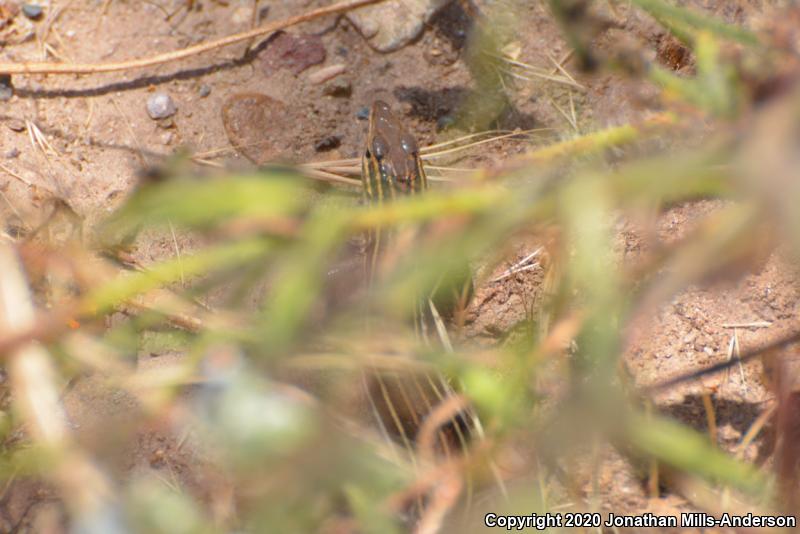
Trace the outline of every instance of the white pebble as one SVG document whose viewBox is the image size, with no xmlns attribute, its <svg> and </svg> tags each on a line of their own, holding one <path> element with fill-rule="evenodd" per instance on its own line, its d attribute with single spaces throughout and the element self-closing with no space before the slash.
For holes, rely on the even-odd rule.
<svg viewBox="0 0 800 534">
<path fill-rule="evenodd" d="M 177 107 L 172 99 L 168 94 L 159 92 L 150 96 L 147 101 L 147 111 L 150 118 L 157 120 L 169 117 L 175 114 L 177 110 Z"/>
</svg>

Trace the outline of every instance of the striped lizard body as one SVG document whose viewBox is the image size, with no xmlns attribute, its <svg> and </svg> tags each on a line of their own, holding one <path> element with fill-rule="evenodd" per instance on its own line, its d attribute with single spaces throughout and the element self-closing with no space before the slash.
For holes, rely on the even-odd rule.
<svg viewBox="0 0 800 534">
<path fill-rule="evenodd" d="M 422 194 L 427 188 L 427 181 L 416 140 L 395 117 L 386 103 L 376 100 L 371 109 L 367 144 L 362 160 L 362 184 L 365 203 L 379 205 L 403 196 Z M 388 372 L 375 369 L 366 375 L 367 394 L 385 435 L 400 441 L 413 456 L 417 434 L 425 417 L 454 393 L 445 378 L 439 374 L 407 372 Z M 371 287 L 384 253 L 392 246 L 393 236 L 390 231 L 375 229 L 368 233 L 364 269 L 368 288 Z M 446 456 L 466 446 L 469 433 L 466 414 L 460 414 L 441 427 L 437 437 L 437 449 Z M 428 345 L 434 343 L 432 313 L 435 309 L 430 296 L 420 295 L 415 306 L 414 326 L 419 339 Z"/>
</svg>

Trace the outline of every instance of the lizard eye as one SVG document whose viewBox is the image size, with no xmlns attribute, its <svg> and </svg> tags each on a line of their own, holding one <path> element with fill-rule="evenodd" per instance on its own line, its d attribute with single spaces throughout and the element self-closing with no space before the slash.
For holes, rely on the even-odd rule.
<svg viewBox="0 0 800 534">
<path fill-rule="evenodd" d="M 380 136 L 376 136 L 373 140 L 372 147 L 372 152 L 376 159 L 381 160 L 388 154 L 389 148 L 386 142 Z"/>
<path fill-rule="evenodd" d="M 411 155 L 417 155 L 419 149 L 416 140 L 411 136 L 406 134 L 401 137 L 401 146 L 404 152 Z"/>
</svg>

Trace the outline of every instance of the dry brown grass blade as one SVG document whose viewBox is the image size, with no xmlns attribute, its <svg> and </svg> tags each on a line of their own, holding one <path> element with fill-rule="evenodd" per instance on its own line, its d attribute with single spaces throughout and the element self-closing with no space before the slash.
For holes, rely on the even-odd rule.
<svg viewBox="0 0 800 534">
<path fill-rule="evenodd" d="M 356 178 L 350 178 L 343 176 L 324 170 L 309 167 L 304 165 L 298 168 L 302 173 L 308 177 L 322 181 L 340 184 L 355 187 L 361 187 L 361 180 Z"/>
<path fill-rule="evenodd" d="M 548 128 L 526 130 L 512 132 L 497 130 L 492 130 L 470 134 L 446 141 L 421 148 L 421 157 L 424 162 L 447 155 L 477 147 L 477 146 L 509 138 L 516 138 L 537 132 L 548 130 Z M 359 159 L 351 158 L 310 162 L 297 166 L 301 173 L 313 179 L 357 187 L 361 186 L 360 178 L 361 168 Z M 457 167 L 436 166 L 425 163 L 424 166 L 429 182 L 450 182 L 455 181 L 448 177 L 429 173 L 428 170 L 451 171 L 466 173 L 475 172 L 480 169 Z M 477 141 L 469 141 L 477 138 Z"/>
<path fill-rule="evenodd" d="M 777 403 L 772 403 L 758 416 L 748 429 L 735 450 L 735 457 L 740 458 L 743 456 L 744 452 L 753 442 L 767 423 L 772 417 L 777 409 Z"/>
</svg>

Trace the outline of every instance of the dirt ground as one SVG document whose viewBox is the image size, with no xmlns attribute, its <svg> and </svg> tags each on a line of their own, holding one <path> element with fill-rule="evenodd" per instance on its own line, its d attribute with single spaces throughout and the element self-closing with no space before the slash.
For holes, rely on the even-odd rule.
<svg viewBox="0 0 800 534">
<path fill-rule="evenodd" d="M 437 141 L 473 82 L 462 58 L 470 19 L 456 2 L 440 11 L 413 42 L 391 53 L 377 53 L 347 19 L 331 17 L 287 30 L 290 35 L 308 35 L 325 59 L 301 71 L 297 63 L 282 67 L 271 60 L 271 44 L 250 43 L 258 52 L 246 56 L 243 44 L 143 71 L 81 76 L 19 76 L 13 78 L 14 96 L 0 104 L 0 209 L 9 235 L 36 227 L 49 198 L 63 198 L 90 227 L 122 202 L 135 185 L 142 170 L 181 150 L 209 163 L 230 168 L 247 168 L 274 155 L 296 162 L 360 156 L 367 126 L 362 111 L 377 97 L 388 101 L 425 146 Z M 681 292 L 630 333 L 625 360 L 638 385 L 645 385 L 726 359 L 734 336 L 744 348 L 778 335 L 794 324 L 798 303 L 797 275 L 776 252 L 734 280 Z M 213 1 L 156 0 L 141 2 L 82 0 L 50 1 L 42 20 L 31 24 L 33 36 L 23 43 L 9 43 L 0 50 L 1 61 L 32 61 L 46 58 L 75 62 L 99 62 L 150 56 L 245 30 L 254 22 L 252 0 Z M 588 89 L 580 90 L 543 80 L 521 81 L 511 93 L 514 107 L 500 128 L 551 128 L 550 139 L 566 138 L 576 132 L 561 111 L 574 105 L 579 132 L 640 120 L 660 106 L 655 89 L 612 76 L 581 76 L 569 61 L 564 66 Z M 531 314 L 545 273 L 536 269 L 478 287 L 467 319 L 466 342 L 494 343 Z M 124 477 L 137 470 L 154 470 L 201 495 L 215 491 L 213 479 L 197 468 L 198 460 L 165 425 L 130 440 L 133 450 L 97 451 Z M 771 397 L 761 382 L 759 362 L 714 379 L 720 446 L 732 451 Z M 114 420 L 136 420 L 140 409 L 134 399 L 90 377 L 80 380 L 64 400 L 79 437 Z M 611 452 L 602 469 L 603 510 L 624 513 L 692 511 L 691 506 L 678 494 L 651 500 L 631 466 Z M 0 493 L 0 532 L 59 532 L 60 511 L 47 488 L 21 482 Z M 567 48 L 542 2 L 526 2 L 517 15 L 519 60 L 543 68 L 553 68 L 553 59 L 562 58 Z M 629 39 L 669 63 L 668 39 L 656 22 L 618 2 L 616 11 L 607 14 L 614 23 L 602 39 Z M 669 243 L 686 234 L 698 218 L 721 207 L 720 201 L 703 200 L 671 207 L 658 216 L 656 242 Z M 707 426 L 698 384 L 675 389 L 658 400 L 661 409 L 702 430 Z M 754 0 L 697 0 L 691 3 L 731 22 L 744 23 L 760 16 L 765 4 Z M 622 219 L 617 224 L 619 252 L 626 262 L 640 261 L 653 245 L 652 232 Z M 173 237 L 163 234 L 140 244 L 136 254 L 143 265 L 175 255 Z M 259 3 L 260 21 L 280 20 L 321 4 L 313 1 Z M 512 141 L 491 145 L 465 163 L 476 166 L 496 161 L 529 147 L 525 143 Z M 155 91 L 169 94 L 178 109 L 169 119 L 153 120 L 147 114 L 147 100 Z M 541 244 L 524 238 L 495 273 L 495 277 Z M 181 354 L 141 353 L 139 371 L 163 366 Z M 743 453 L 748 460 L 763 461 L 767 445 L 762 438 Z M 314 74 L 331 65 L 343 65 L 343 74 L 318 84 Z M 269 102 L 255 92 L 277 101 L 268 118 L 248 107 Z M 268 143 L 253 145 L 265 122 L 247 123 L 251 118 L 271 123 Z M 40 130 L 48 145 L 43 148 L 31 142 L 28 120 Z M 179 247 L 191 249 L 191 239 L 177 236 Z M 730 326 L 759 322 L 761 327 Z M 690 69 L 680 60 L 673 67 Z"/>
</svg>

